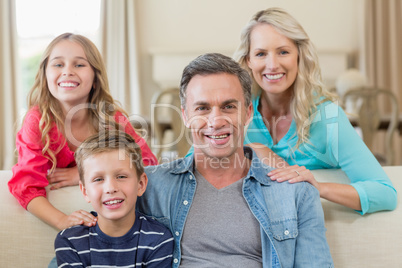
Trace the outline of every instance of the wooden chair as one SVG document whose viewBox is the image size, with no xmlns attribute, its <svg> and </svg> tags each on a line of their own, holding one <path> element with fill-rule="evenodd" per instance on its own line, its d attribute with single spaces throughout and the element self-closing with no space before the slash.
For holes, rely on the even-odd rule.
<svg viewBox="0 0 402 268">
<path fill-rule="evenodd" d="M 385 157 L 377 154 L 374 154 L 382 165 L 395 165 L 395 156 L 393 142 L 393 136 L 397 129 L 399 109 L 397 100 L 395 96 L 391 91 L 366 86 L 357 88 L 351 89 L 344 94 L 342 99 L 342 103 L 345 104 L 348 98 L 353 98 L 359 102 L 357 118 L 357 125 L 362 129 L 363 140 L 370 150 L 373 151 L 373 143 L 374 137 L 378 130 L 381 120 L 387 116 L 390 116 L 389 123 L 385 136 Z M 378 102 L 381 95 L 387 99 L 387 105 L 389 104 L 391 108 L 391 114 L 385 114 L 381 112 L 378 106 Z"/>
<path fill-rule="evenodd" d="M 170 158 L 182 157 L 186 155 L 191 145 L 190 136 L 188 130 L 184 125 L 181 116 L 181 108 L 178 88 L 173 88 L 158 92 L 154 96 L 152 102 L 151 117 L 151 121 L 153 137 L 152 148 L 158 159 L 162 161 L 166 159 L 161 159 L 163 152 L 170 154 Z"/>
</svg>

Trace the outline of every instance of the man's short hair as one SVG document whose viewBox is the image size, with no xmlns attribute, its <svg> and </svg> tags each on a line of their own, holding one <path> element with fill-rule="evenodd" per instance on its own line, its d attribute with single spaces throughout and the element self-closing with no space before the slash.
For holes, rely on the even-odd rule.
<svg viewBox="0 0 402 268">
<path fill-rule="evenodd" d="M 84 176 L 85 168 L 83 162 L 88 158 L 95 155 L 106 152 L 110 152 L 116 150 L 124 150 L 125 157 L 129 157 L 131 166 L 131 168 L 135 168 L 138 178 L 144 173 L 144 169 L 142 160 L 141 149 L 135 141 L 132 136 L 122 131 L 114 130 L 105 130 L 93 135 L 88 138 L 79 146 L 74 155 L 78 170 L 81 182 L 84 183 Z"/>
<path fill-rule="evenodd" d="M 192 61 L 184 68 L 180 85 L 180 93 L 181 105 L 185 110 L 186 98 L 186 93 L 187 87 L 192 78 L 197 75 L 206 75 L 224 73 L 235 75 L 237 76 L 243 89 L 243 93 L 245 101 L 245 106 L 248 107 L 251 102 L 251 89 L 252 81 L 247 71 L 242 68 L 238 63 L 231 58 L 221 54 L 217 53 L 208 53 L 198 57 Z"/>
</svg>

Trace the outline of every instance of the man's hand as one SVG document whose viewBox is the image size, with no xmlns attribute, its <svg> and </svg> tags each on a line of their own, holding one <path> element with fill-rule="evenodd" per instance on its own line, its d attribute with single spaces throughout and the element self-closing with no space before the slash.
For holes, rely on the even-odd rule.
<svg viewBox="0 0 402 268">
<path fill-rule="evenodd" d="M 79 181 L 79 178 L 78 169 L 75 165 L 75 167 L 67 168 L 57 168 L 50 174 L 47 177 L 51 186 L 50 190 L 55 190 L 64 187 L 69 186 L 78 185 Z"/>
</svg>

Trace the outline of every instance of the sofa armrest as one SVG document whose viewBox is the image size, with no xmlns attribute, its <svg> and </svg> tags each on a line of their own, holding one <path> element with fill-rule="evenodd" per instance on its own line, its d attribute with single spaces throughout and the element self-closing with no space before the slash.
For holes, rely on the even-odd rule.
<svg viewBox="0 0 402 268">
<path fill-rule="evenodd" d="M 362 216 L 353 210 L 343 206 L 321 199 L 324 211 L 326 228 L 327 228 L 327 239 L 334 262 L 335 267 L 349 268 L 360 267 L 402 267 L 402 261 L 400 257 L 402 250 L 402 228 L 399 227 L 402 222 L 402 209 L 400 206 L 400 199 L 398 196 L 398 203 L 397 208 L 393 211 L 385 211 L 368 214 Z M 316 170 L 312 172 L 318 181 L 327 182 L 337 182 L 348 183 L 350 182 L 343 171 L 339 170 Z M 384 169 L 391 180 L 396 190 L 400 193 L 402 192 L 402 181 L 400 177 L 402 170 L 402 166 L 384 167 Z"/>
<path fill-rule="evenodd" d="M 0 246 L 0 267 L 46 267 L 54 256 L 54 240 L 58 231 L 44 223 L 20 206 L 18 202 L 9 192 L 7 183 L 12 175 L 12 171 L 0 171 L 0 235 L 1 239 Z M 91 206 L 86 203 L 77 185 L 72 187 L 67 187 L 53 191 L 48 191 L 48 198 L 55 207 L 67 214 L 79 209 L 91 210 Z"/>
</svg>

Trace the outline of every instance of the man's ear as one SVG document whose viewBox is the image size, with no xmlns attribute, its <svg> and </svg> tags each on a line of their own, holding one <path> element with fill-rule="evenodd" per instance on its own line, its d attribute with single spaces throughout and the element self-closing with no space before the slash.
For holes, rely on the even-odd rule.
<svg viewBox="0 0 402 268">
<path fill-rule="evenodd" d="M 138 187 L 137 196 L 142 196 L 144 193 L 146 189 L 148 183 L 148 179 L 146 173 L 144 172 L 140 177 L 139 181 L 138 182 Z"/>
<path fill-rule="evenodd" d="M 79 187 L 85 199 L 88 203 L 91 203 L 91 201 L 87 194 L 87 191 L 81 180 L 79 182 Z"/>
<path fill-rule="evenodd" d="M 181 106 L 181 112 L 183 120 L 184 125 L 188 128 L 190 128 L 189 124 L 188 123 L 188 119 L 184 108 Z"/>
</svg>

